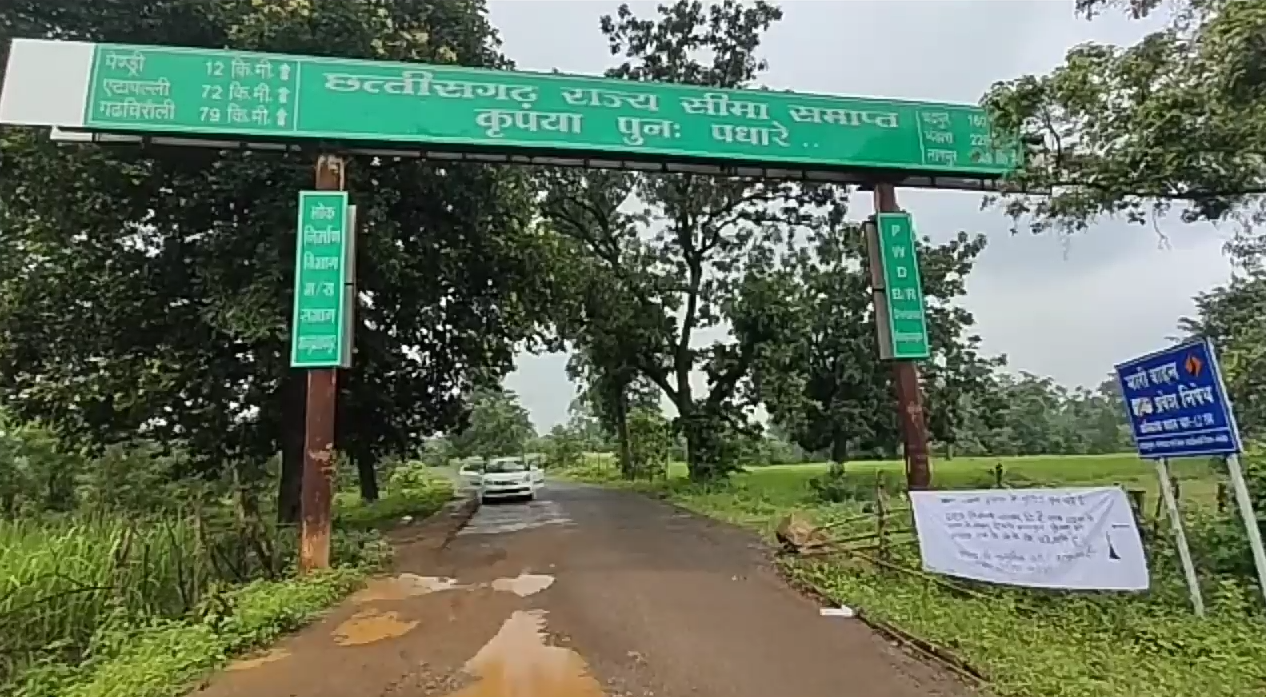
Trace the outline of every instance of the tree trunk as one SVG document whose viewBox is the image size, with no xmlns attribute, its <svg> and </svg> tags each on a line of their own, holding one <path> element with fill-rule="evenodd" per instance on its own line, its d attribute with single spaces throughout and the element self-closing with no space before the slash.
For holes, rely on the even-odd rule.
<svg viewBox="0 0 1266 697">
<path fill-rule="evenodd" d="M 848 458 L 848 438 L 843 434 L 835 434 L 831 443 L 830 453 L 831 462 L 843 465 Z"/>
<path fill-rule="evenodd" d="M 357 469 L 360 493 L 363 501 L 368 502 L 378 501 L 380 495 L 376 474 L 375 459 L 372 453 L 357 451 L 354 456 Z"/>
<path fill-rule="evenodd" d="M 621 387 L 617 396 L 615 415 L 619 455 L 619 465 L 623 477 L 627 479 L 635 478 L 634 464 L 632 458 L 627 416 L 628 416 L 627 393 L 625 388 Z"/>
<path fill-rule="evenodd" d="M 283 380 L 280 405 L 282 415 L 281 424 L 282 429 L 281 436 L 282 458 L 278 495 L 277 520 L 283 524 L 298 524 L 300 517 L 306 418 L 306 372 L 301 370 L 289 370 Z"/>
</svg>

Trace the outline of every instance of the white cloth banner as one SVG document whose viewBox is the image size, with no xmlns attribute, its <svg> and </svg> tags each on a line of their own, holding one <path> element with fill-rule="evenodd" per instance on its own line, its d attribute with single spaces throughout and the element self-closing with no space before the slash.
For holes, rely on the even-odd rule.
<svg viewBox="0 0 1266 697">
<path fill-rule="evenodd" d="M 1149 586 L 1149 574 L 1141 539 L 1124 490 L 1115 487 L 958 491 L 919 491 L 910 493 L 924 569 L 931 572 L 988 582 L 1031 587 L 1094 590 L 1146 590 Z"/>
</svg>

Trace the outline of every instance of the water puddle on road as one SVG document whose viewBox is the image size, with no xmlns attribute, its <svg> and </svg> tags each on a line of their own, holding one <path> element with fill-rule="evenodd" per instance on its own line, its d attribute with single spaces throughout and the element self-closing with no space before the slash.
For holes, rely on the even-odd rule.
<svg viewBox="0 0 1266 697">
<path fill-rule="evenodd" d="M 373 579 L 363 589 L 352 596 L 351 601 L 356 604 L 363 604 L 377 601 L 397 601 L 443 591 L 456 590 L 472 590 L 489 586 L 496 591 L 513 593 L 522 598 L 536 594 L 550 587 L 554 581 L 554 577 L 550 575 L 523 573 L 516 577 L 495 579 L 491 583 L 459 584 L 456 579 L 443 577 L 427 577 L 406 573 L 397 576 Z"/>
<path fill-rule="evenodd" d="M 332 634 L 335 643 L 341 646 L 359 646 L 402 636 L 418 626 L 419 621 L 402 621 L 395 611 L 381 613 L 371 610 L 357 613 L 337 627 Z"/>
<path fill-rule="evenodd" d="M 601 685 L 589 672 L 587 664 L 581 656 L 568 648 L 548 645 L 545 634 L 545 610 L 515 611 L 497 633 L 465 666 L 465 671 L 475 678 L 475 682 L 447 697 L 604 697 Z"/>
<path fill-rule="evenodd" d="M 227 671 L 241 671 L 253 669 L 263 665 L 275 662 L 291 656 L 291 652 L 285 649 L 278 648 L 256 656 L 235 661 L 224 668 Z"/>
<path fill-rule="evenodd" d="M 457 583 L 457 579 L 440 577 L 426 577 L 408 573 L 403 573 L 395 577 L 372 579 L 363 589 L 352 596 L 352 602 L 358 604 L 376 601 L 395 601 L 441 591 L 468 588 Z"/>
<path fill-rule="evenodd" d="M 495 580 L 490 584 L 494 591 L 511 592 L 522 598 L 538 593 L 550 587 L 554 580 L 554 576 L 522 573 L 517 578 L 501 578 Z"/>
</svg>

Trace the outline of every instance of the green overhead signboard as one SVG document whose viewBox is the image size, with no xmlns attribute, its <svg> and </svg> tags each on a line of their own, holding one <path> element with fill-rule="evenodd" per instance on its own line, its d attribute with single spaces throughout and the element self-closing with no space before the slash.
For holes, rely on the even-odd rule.
<svg viewBox="0 0 1266 697">
<path fill-rule="evenodd" d="M 81 82 L 82 96 L 74 123 L 46 123 L 50 125 L 125 132 L 318 139 L 446 146 L 469 149 L 588 153 L 626 157 L 680 158 L 849 169 L 875 168 L 932 174 L 996 178 L 1016 168 L 1018 149 L 996 146 L 985 111 L 975 106 L 827 96 L 774 91 L 711 89 L 682 85 L 428 65 L 131 45 L 77 44 L 85 76 L 79 79 L 58 67 L 58 83 Z M 31 72 L 29 91 L 34 95 L 56 61 L 43 57 L 9 64 Z M 47 122 L 47 108 L 21 122 Z"/>
<path fill-rule="evenodd" d="M 893 359 L 902 360 L 924 359 L 930 357 L 930 342 L 922 284 L 917 255 L 917 239 L 910 214 L 902 213 L 878 213 L 877 218 L 877 230 L 883 276 Z"/>
<path fill-rule="evenodd" d="M 291 366 L 305 368 L 332 368 L 346 366 L 348 349 L 347 296 L 344 287 L 351 254 L 347 192 L 303 191 L 299 197 L 291 352 Z"/>
</svg>

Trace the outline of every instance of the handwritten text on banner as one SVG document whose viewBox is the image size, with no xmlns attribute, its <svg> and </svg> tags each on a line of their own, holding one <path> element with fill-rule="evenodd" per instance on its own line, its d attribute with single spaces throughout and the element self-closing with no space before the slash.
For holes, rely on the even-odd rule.
<svg viewBox="0 0 1266 697">
<path fill-rule="evenodd" d="M 976 580 L 1018 586 L 1091 590 L 1145 590 L 1149 585 L 1147 563 L 1136 524 L 1124 491 L 1116 487 L 1091 488 L 910 492 L 924 568 L 932 572 Z"/>
</svg>

